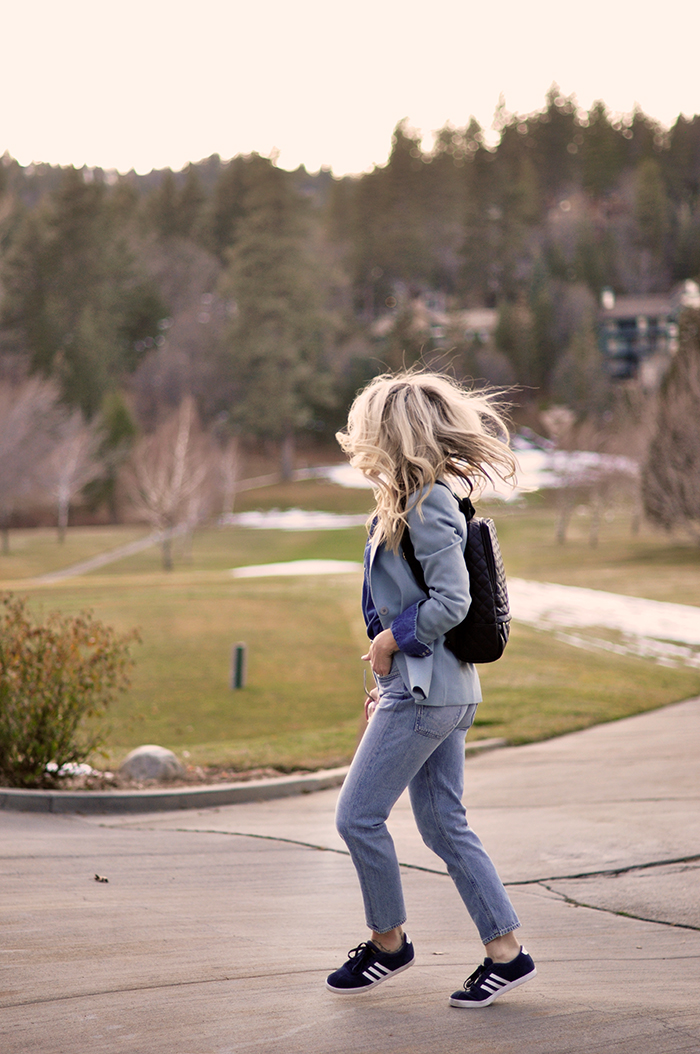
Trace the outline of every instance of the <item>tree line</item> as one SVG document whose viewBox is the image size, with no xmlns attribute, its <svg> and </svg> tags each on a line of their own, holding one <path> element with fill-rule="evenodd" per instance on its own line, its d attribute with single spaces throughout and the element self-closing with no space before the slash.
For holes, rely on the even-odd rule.
<svg viewBox="0 0 700 1054">
<path fill-rule="evenodd" d="M 579 418 L 608 415 L 618 396 L 602 370 L 594 324 L 602 288 L 626 294 L 665 291 L 681 280 L 700 276 L 700 117 L 680 117 L 668 131 L 641 110 L 613 116 L 601 101 L 585 112 L 553 87 L 540 110 L 526 116 L 497 110 L 498 143 L 490 146 L 480 125 L 441 128 L 428 148 L 404 121 L 395 128 L 388 162 L 359 177 L 334 178 L 330 172 L 281 171 L 271 159 L 252 154 L 225 161 L 216 155 L 178 172 L 160 171 L 144 176 L 38 165 L 23 167 L 6 154 L 0 165 L 0 377 L 10 388 L 38 378 L 51 384 L 69 421 L 103 422 L 132 435 L 150 436 L 188 399 L 204 429 L 223 448 L 229 440 L 264 443 L 278 451 L 285 475 L 290 471 L 298 437 L 331 437 L 359 383 L 384 368 L 426 360 L 482 382 L 520 386 L 524 403 L 569 405 Z M 483 307 L 497 310 L 498 324 L 491 336 L 464 331 L 459 312 Z M 95 501 L 115 502 L 116 468 L 107 469 L 89 484 Z M 448 323 L 428 326 L 417 307 L 433 303 Z M 124 438 L 109 439 L 119 450 Z"/>
</svg>

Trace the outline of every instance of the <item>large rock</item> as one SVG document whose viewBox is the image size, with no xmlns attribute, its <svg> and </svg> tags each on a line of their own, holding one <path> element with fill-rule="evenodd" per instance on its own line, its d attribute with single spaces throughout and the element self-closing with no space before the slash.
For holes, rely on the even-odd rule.
<svg viewBox="0 0 700 1054">
<path fill-rule="evenodd" d="M 125 759 L 120 767 L 119 772 L 121 776 L 134 780 L 149 780 L 166 781 L 178 778 L 185 774 L 185 768 L 173 752 L 165 748 L 155 745 L 143 745 L 130 753 Z"/>
</svg>

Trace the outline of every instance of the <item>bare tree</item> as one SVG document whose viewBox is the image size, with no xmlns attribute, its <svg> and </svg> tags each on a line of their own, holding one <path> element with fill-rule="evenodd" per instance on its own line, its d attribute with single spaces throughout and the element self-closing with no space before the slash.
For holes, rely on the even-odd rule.
<svg viewBox="0 0 700 1054">
<path fill-rule="evenodd" d="M 233 511 L 238 481 L 240 473 L 240 454 L 237 438 L 230 438 L 219 454 L 219 469 L 222 487 L 222 515 L 231 514 Z"/>
<path fill-rule="evenodd" d="M 52 497 L 57 505 L 58 542 L 64 542 L 68 524 L 70 505 L 83 488 L 100 474 L 103 464 L 99 454 L 101 439 L 98 425 L 86 423 L 80 411 L 76 411 L 63 419 L 57 429 L 57 441 L 47 460 L 45 473 Z"/>
<path fill-rule="evenodd" d="M 557 506 L 558 516 L 556 530 L 556 542 L 561 545 L 565 543 L 568 526 L 576 499 L 576 481 L 571 470 L 571 463 L 565 454 L 559 452 L 569 450 L 575 421 L 575 414 L 567 406 L 554 406 L 540 414 L 541 420 L 550 436 L 556 450 L 556 459 L 555 463 L 559 478 L 557 489 Z"/>
<path fill-rule="evenodd" d="M 53 384 L 36 376 L 18 383 L 0 382 L 0 526 L 3 553 L 9 553 L 9 528 L 11 517 L 18 504 L 29 496 L 37 480 L 37 471 L 50 447 L 58 393 Z"/>
<path fill-rule="evenodd" d="M 564 545 L 571 515 L 578 504 L 590 508 L 589 544 L 593 549 L 598 545 L 602 519 L 614 516 L 614 506 L 633 507 L 633 530 L 637 515 L 639 487 L 639 445 L 643 437 L 643 421 L 632 420 L 621 408 L 616 418 L 605 419 L 591 415 L 577 423 L 573 413 L 567 407 L 553 407 L 540 415 L 556 446 L 550 453 L 551 465 L 558 477 L 557 490 L 558 520 L 556 530 L 556 541 Z"/>
<path fill-rule="evenodd" d="M 172 569 L 172 540 L 175 534 L 191 531 L 207 515 L 207 502 L 213 457 L 212 443 L 201 432 L 194 403 L 190 396 L 182 401 L 178 410 L 164 421 L 153 434 L 142 438 L 133 451 L 125 478 L 126 486 L 135 509 L 160 535 L 164 571 Z"/>
</svg>

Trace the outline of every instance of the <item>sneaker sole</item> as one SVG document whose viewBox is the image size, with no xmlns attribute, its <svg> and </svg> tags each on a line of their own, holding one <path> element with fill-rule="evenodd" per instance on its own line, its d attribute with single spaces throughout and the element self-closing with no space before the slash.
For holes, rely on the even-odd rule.
<svg viewBox="0 0 700 1054">
<path fill-rule="evenodd" d="M 451 997 L 448 1005 L 460 1008 L 482 1008 L 490 1005 L 499 997 L 531 979 L 538 973 L 535 967 L 531 972 L 503 986 L 486 999 L 477 1001 L 478 1000 L 460 999 Z"/>
<path fill-rule="evenodd" d="M 351 995 L 357 995 L 364 994 L 372 990 L 385 981 L 389 980 L 408 969 L 414 965 L 415 959 L 412 960 L 400 967 L 364 986 L 352 988 L 339 988 L 331 986 L 326 980 L 325 986 L 328 990 L 336 994 Z"/>
</svg>

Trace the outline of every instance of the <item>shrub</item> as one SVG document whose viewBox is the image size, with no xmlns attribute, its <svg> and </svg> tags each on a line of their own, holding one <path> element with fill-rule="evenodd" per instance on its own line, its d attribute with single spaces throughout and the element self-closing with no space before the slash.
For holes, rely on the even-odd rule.
<svg viewBox="0 0 700 1054">
<path fill-rule="evenodd" d="M 24 599 L 6 593 L 0 600 L 0 780 L 11 786 L 38 787 L 55 784 L 64 765 L 83 762 L 104 740 L 104 730 L 100 722 L 114 696 L 128 687 L 131 666 L 130 645 L 140 639 L 137 630 L 120 636 L 86 611 L 74 617 L 52 611 L 41 624 L 29 616 Z"/>
</svg>

